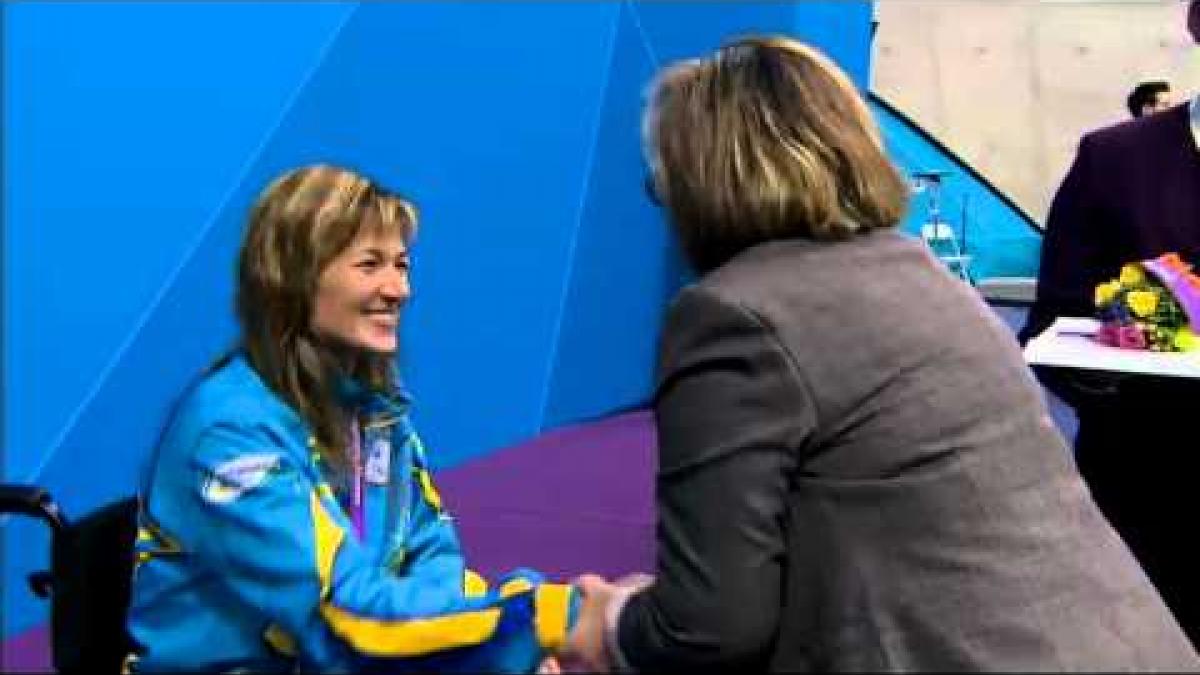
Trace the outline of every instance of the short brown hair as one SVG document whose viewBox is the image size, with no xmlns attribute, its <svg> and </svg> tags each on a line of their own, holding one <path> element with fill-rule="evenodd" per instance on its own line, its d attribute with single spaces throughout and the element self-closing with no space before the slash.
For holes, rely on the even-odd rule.
<svg viewBox="0 0 1200 675">
<path fill-rule="evenodd" d="M 351 170 L 325 165 L 315 165 L 292 170 L 274 180 L 260 195 L 251 210 L 238 261 L 236 309 L 242 330 L 242 340 L 248 361 L 269 386 L 300 414 L 313 430 L 323 457 L 336 469 L 345 469 L 345 431 L 349 422 L 333 398 L 333 381 L 337 368 L 329 348 L 311 332 L 311 319 L 320 273 L 368 227 L 399 234 L 407 245 L 416 233 L 417 213 L 413 205 Z M 374 355 L 362 358 L 358 372 L 348 373 L 374 389 L 389 390 L 393 385 L 394 362 L 390 356 Z"/>
<path fill-rule="evenodd" d="M 659 199 L 667 206 L 686 253 L 701 271 L 717 266 L 744 249 L 769 240 L 798 237 L 820 240 L 843 239 L 869 230 L 896 226 L 908 203 L 908 186 L 883 151 L 878 130 L 866 104 L 848 77 L 822 53 L 804 44 L 784 37 L 748 37 L 726 44 L 713 57 L 686 61 L 667 68 L 652 85 L 643 126 L 645 145 Z"/>
</svg>

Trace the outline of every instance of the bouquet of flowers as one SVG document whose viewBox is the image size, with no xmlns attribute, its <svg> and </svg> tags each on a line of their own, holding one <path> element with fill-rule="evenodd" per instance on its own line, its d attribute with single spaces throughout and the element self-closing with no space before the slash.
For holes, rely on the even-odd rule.
<svg viewBox="0 0 1200 675">
<path fill-rule="evenodd" d="M 1182 261 L 1176 253 L 1168 253 L 1157 258 L 1123 265 L 1118 278 L 1098 285 L 1095 290 L 1095 306 L 1102 325 L 1094 338 L 1101 343 L 1122 348 L 1170 352 L 1189 351 L 1200 347 L 1200 277 L 1192 272 L 1192 266 Z"/>
</svg>

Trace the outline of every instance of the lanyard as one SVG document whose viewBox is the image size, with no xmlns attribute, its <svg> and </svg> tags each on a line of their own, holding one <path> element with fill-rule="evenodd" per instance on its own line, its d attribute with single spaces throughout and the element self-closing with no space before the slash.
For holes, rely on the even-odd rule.
<svg viewBox="0 0 1200 675">
<path fill-rule="evenodd" d="M 352 420 L 349 442 L 352 475 L 351 480 L 351 497 L 350 514 L 353 526 L 360 541 L 362 540 L 364 528 L 364 495 L 361 434 L 357 420 Z"/>
</svg>

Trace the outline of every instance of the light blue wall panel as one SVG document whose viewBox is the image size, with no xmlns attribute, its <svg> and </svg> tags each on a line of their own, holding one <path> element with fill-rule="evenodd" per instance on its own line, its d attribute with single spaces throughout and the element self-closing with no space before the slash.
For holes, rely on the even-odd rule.
<svg viewBox="0 0 1200 675">
<path fill-rule="evenodd" d="M 329 160 L 361 169 L 414 198 L 423 209 L 423 227 L 416 255 L 416 300 L 405 319 L 409 377 L 421 405 L 418 416 L 439 462 L 447 465 L 536 432 L 566 265 L 565 254 L 577 217 L 601 92 L 598 84 L 606 69 L 616 4 L 383 3 L 349 6 L 127 5 L 108 13 L 87 5 L 27 5 L 10 23 L 8 103 L 30 110 L 12 116 L 6 136 L 25 135 L 25 144 L 8 148 L 8 195 L 22 195 L 7 214 L 6 297 L 7 347 L 5 381 L 9 402 L 8 479 L 43 482 L 75 514 L 128 491 L 176 392 L 235 337 L 230 314 L 232 264 L 246 209 L 266 180 L 287 167 Z M 8 605 L 6 635 L 39 619 L 18 577 L 42 558 L 42 545 L 13 544 L 25 524 L 6 527 Z M 253 107 L 237 109 L 246 90 L 279 93 L 250 129 Z M 293 73 L 276 63 L 292 50 Z M 276 65 L 274 72 L 252 66 L 263 61 Z"/>
<path fill-rule="evenodd" d="M 751 33 L 789 34 L 819 47 L 846 68 L 861 85 L 866 82 L 871 13 L 871 3 L 843 0 L 826 2 L 632 2 L 624 4 L 595 149 L 587 202 L 573 251 L 569 293 L 563 307 L 562 324 L 543 424 L 546 428 L 603 415 L 647 401 L 651 391 L 658 330 L 663 310 L 687 274 L 660 212 L 649 204 L 642 188 L 645 171 L 640 148 L 639 125 L 645 87 L 658 67 L 680 59 L 709 54 L 732 36 Z"/>
<path fill-rule="evenodd" d="M 295 6 L 275 4 L 28 3 L 5 4 L 4 225 L 4 479 L 46 481 L 70 507 L 88 506 L 131 488 L 132 471 L 164 406 L 162 384 L 173 384 L 192 362 L 167 360 L 165 369 L 147 366 L 137 371 L 137 385 L 117 399 L 106 394 L 109 377 L 123 367 L 138 336 L 161 309 L 178 270 L 188 262 L 256 154 L 353 6 L 341 2 Z M 44 533 L 24 521 L 4 524 L 5 635 L 41 617 L 19 576 L 45 557 Z M 155 348 L 168 357 L 201 335 L 220 334 L 229 299 L 219 291 L 230 267 L 225 262 L 211 272 L 201 293 L 188 298 L 190 319 Z M 99 422 L 80 435 L 80 423 L 90 417 Z"/>
<path fill-rule="evenodd" d="M 806 35 L 846 63 L 865 63 L 865 45 L 858 45 L 859 3 L 436 2 L 374 3 L 26 3 L 4 5 L 5 88 L 3 478 L 44 483 L 76 514 L 129 491 L 178 390 L 236 336 L 231 314 L 232 267 L 246 209 L 266 181 L 284 169 L 317 160 L 346 164 L 376 177 L 418 202 L 423 221 L 415 251 L 414 298 L 403 325 L 403 367 L 417 400 L 416 418 L 439 466 L 451 466 L 565 423 L 641 401 L 647 390 L 660 311 L 684 274 L 659 213 L 644 200 L 637 130 L 643 86 L 660 61 L 707 52 L 731 34 L 760 29 Z M 4 636 L 11 636 L 45 618 L 23 586 L 23 575 L 44 560 L 45 537 L 27 523 L 4 524 Z"/>
<path fill-rule="evenodd" d="M 5 223 L 7 379 L 19 396 L 10 396 L 6 477 L 29 477 L 87 401 L 174 273 L 215 218 L 255 154 L 352 6 L 343 3 L 293 7 L 283 4 L 30 3 L 8 5 L 5 40 Z"/>
<path fill-rule="evenodd" d="M 701 0 L 670 2 L 651 0 L 637 0 L 632 3 L 636 10 L 635 15 L 653 50 L 656 61 L 663 64 L 676 60 L 709 53 L 733 37 L 751 34 L 783 34 L 798 38 L 824 51 L 850 73 L 862 88 L 868 81 L 870 25 L 873 5 L 867 0 L 823 0 L 712 2 Z"/>
</svg>

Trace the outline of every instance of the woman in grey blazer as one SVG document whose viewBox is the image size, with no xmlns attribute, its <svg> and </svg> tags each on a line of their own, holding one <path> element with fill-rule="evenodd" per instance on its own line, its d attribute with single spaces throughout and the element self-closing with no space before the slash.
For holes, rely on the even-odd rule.
<svg viewBox="0 0 1200 675">
<path fill-rule="evenodd" d="M 650 669 L 1058 671 L 1198 670 L 1198 656 L 1130 553 L 1096 508 L 1047 412 L 1013 337 L 967 285 L 951 277 L 923 245 L 894 230 L 907 202 L 907 186 L 885 155 L 870 112 L 847 77 L 818 51 L 787 38 L 747 38 L 728 44 L 711 57 L 670 66 L 653 85 L 644 131 L 656 190 L 700 279 L 676 298 L 662 334 L 655 409 L 659 438 L 657 575 L 652 583 L 610 585 L 593 576 L 581 580 L 607 614 L 580 619 L 590 636 L 581 651 L 594 667 Z"/>
</svg>

